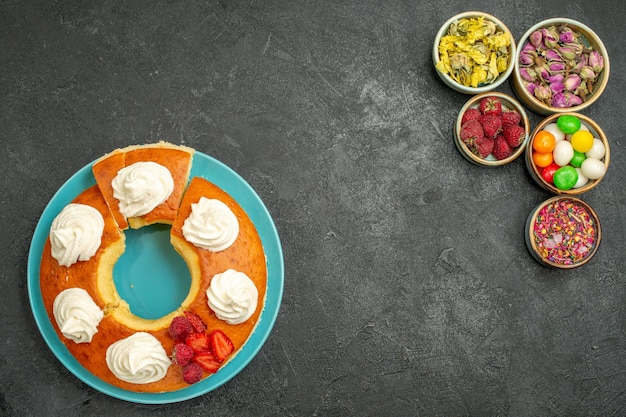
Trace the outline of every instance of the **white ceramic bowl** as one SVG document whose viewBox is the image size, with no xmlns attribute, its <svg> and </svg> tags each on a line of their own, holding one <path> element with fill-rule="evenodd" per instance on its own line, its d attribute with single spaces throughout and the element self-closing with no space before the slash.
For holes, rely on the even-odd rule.
<svg viewBox="0 0 626 417">
<path fill-rule="evenodd" d="M 594 103 L 601 95 L 605 89 L 608 82 L 610 71 L 609 55 L 600 37 L 591 29 L 583 23 L 567 18 L 551 18 L 540 22 L 531 27 L 519 40 L 517 47 L 516 57 L 514 61 L 514 70 L 512 76 L 512 83 L 513 89 L 518 98 L 531 110 L 542 115 L 548 115 L 554 113 L 579 112 Z M 526 87 L 527 82 L 522 77 L 520 70 L 522 66 L 520 63 L 520 56 L 532 33 L 553 26 L 559 26 L 565 24 L 573 30 L 581 35 L 580 38 L 585 46 L 597 51 L 602 55 L 604 62 L 604 67 L 598 75 L 594 85 L 592 93 L 586 97 L 582 104 L 570 107 L 556 107 L 547 104 L 537 99 Z"/>
<path fill-rule="evenodd" d="M 438 75 L 444 83 L 456 91 L 466 94 L 477 94 L 494 90 L 498 87 L 509 77 L 513 70 L 516 53 L 516 45 L 512 34 L 505 24 L 495 17 L 484 12 L 476 11 L 468 11 L 456 15 L 447 20 L 440 28 L 435 37 L 432 53 L 432 58 L 435 69 Z M 456 21 L 466 18 L 474 18 L 476 17 L 482 17 L 491 21 L 495 24 L 497 28 L 510 37 L 510 44 L 508 48 L 509 59 L 507 67 L 505 71 L 500 73 L 498 77 L 492 82 L 488 84 L 483 84 L 476 87 L 466 86 L 456 81 L 448 74 L 437 69 L 437 65 L 441 59 L 439 49 L 442 38 L 446 35 L 451 25 Z"/>
</svg>

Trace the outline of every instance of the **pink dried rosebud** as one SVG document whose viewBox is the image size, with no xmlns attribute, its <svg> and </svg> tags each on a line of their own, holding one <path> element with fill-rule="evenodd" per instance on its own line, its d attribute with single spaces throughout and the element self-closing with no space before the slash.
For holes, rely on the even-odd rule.
<svg viewBox="0 0 626 417">
<path fill-rule="evenodd" d="M 551 74 L 560 73 L 564 72 L 566 69 L 566 64 L 562 62 L 554 62 L 556 63 L 551 63 L 548 65 L 549 71 Z"/>
<path fill-rule="evenodd" d="M 540 49 L 542 45 L 543 36 L 541 31 L 537 30 L 537 31 L 532 32 L 529 36 L 530 43 L 534 46 L 535 49 Z"/>
<path fill-rule="evenodd" d="M 558 50 L 559 54 L 561 55 L 564 60 L 574 60 L 576 57 L 580 52 L 577 52 L 577 49 L 571 46 L 561 46 Z"/>
<path fill-rule="evenodd" d="M 595 79 L 596 75 L 591 66 L 583 66 L 580 71 L 580 77 L 585 80 L 591 80 Z"/>
<path fill-rule="evenodd" d="M 550 89 L 551 89 L 553 93 L 559 93 L 564 91 L 565 89 L 563 82 L 557 81 L 555 82 L 550 83 Z"/>
<path fill-rule="evenodd" d="M 559 82 L 563 82 L 564 76 L 563 74 L 554 74 L 556 75 L 551 75 L 549 79 L 548 80 L 549 83 Z"/>
<path fill-rule="evenodd" d="M 554 49 L 549 49 L 544 52 L 544 57 L 550 62 L 562 62 L 562 58 L 560 54 Z"/>
<path fill-rule="evenodd" d="M 545 80 L 549 80 L 549 79 L 551 75 L 549 70 L 546 65 L 540 65 L 535 67 L 535 71 L 541 79 Z"/>
<path fill-rule="evenodd" d="M 604 61 L 603 57 L 599 52 L 594 50 L 595 51 L 591 51 L 588 55 L 588 65 L 592 67 L 593 71 L 597 73 L 601 72 L 604 66 Z"/>
<path fill-rule="evenodd" d="M 564 27 L 562 32 L 559 35 L 559 41 L 562 43 L 571 43 L 575 41 L 575 34 L 570 28 L 566 27 Z"/>
<path fill-rule="evenodd" d="M 581 78 L 579 75 L 575 74 L 570 74 L 565 78 L 563 82 L 565 90 L 574 91 L 580 86 L 581 82 Z"/>
<path fill-rule="evenodd" d="M 526 42 L 525 46 L 520 53 L 519 59 L 519 63 L 524 66 L 533 65 L 537 56 L 537 52 L 536 51 L 532 45 Z"/>
<path fill-rule="evenodd" d="M 582 99 L 576 95 L 570 92 L 566 92 L 558 93 L 553 96 L 551 101 L 552 107 L 561 108 L 567 108 L 575 106 L 582 104 Z"/>
<path fill-rule="evenodd" d="M 537 77 L 535 70 L 530 67 L 523 67 L 525 68 L 520 68 L 520 75 L 524 80 L 529 81 L 534 81 Z"/>
<path fill-rule="evenodd" d="M 552 93 L 550 89 L 542 85 L 537 85 L 535 89 L 534 90 L 534 96 L 538 99 L 544 101 L 544 100 L 548 100 L 552 97 Z"/>
<path fill-rule="evenodd" d="M 559 37 L 554 27 L 549 27 L 551 28 L 546 28 L 542 29 L 543 43 L 545 47 L 550 49 L 555 47 L 557 45 Z"/>
<path fill-rule="evenodd" d="M 535 95 L 535 90 L 537 86 L 537 84 L 530 82 L 531 83 L 527 83 L 525 87 L 526 87 L 527 91 L 533 96 Z"/>
</svg>

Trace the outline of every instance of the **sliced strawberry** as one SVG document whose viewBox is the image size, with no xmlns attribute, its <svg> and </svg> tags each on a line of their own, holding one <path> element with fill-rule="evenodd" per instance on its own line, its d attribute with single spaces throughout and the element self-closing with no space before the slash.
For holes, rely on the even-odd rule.
<svg viewBox="0 0 626 417">
<path fill-rule="evenodd" d="M 186 344 L 193 349 L 194 352 L 201 352 L 210 350 L 210 342 L 209 335 L 205 333 L 193 333 L 187 337 L 185 341 Z"/>
<path fill-rule="evenodd" d="M 224 361 L 234 350 L 234 346 L 231 340 L 225 333 L 220 330 L 215 330 L 209 334 L 209 340 L 211 352 L 213 352 L 216 358 L 220 363 Z"/>
<path fill-rule="evenodd" d="M 204 351 L 206 352 L 201 352 L 196 354 L 193 359 L 193 362 L 197 363 L 201 368 L 208 372 L 213 373 L 217 372 L 220 366 L 220 363 L 212 352 L 208 351 Z"/>
<path fill-rule="evenodd" d="M 205 324 L 200 317 L 196 314 L 188 310 L 185 310 L 184 313 L 187 318 L 191 324 L 195 332 L 199 333 L 203 333 L 206 332 L 207 328 Z"/>
</svg>

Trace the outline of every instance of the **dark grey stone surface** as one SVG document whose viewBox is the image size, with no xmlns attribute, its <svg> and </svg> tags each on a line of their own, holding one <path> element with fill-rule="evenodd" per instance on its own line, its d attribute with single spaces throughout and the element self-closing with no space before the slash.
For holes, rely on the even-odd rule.
<svg viewBox="0 0 626 417">
<path fill-rule="evenodd" d="M 369 416 L 596 416 L 626 416 L 625 262 L 626 244 L 624 49 L 624 1 L 480 1 L 182 1 L 128 2 L 107 0 L 82 2 L 4 0 L 0 4 L 0 141 L 2 145 L 0 220 L 4 236 L 0 241 L 0 416 L 232 416 Z M 283 303 L 272 334 L 256 358 L 229 383 L 199 398 L 169 405 L 141 405 L 110 398 L 79 381 L 53 356 L 36 328 L 27 298 L 26 269 L 30 241 L 39 216 L 54 193 L 74 172 L 113 148 L 162 139 L 191 146 L 230 165 L 256 189 L 273 216 L 283 242 L 286 270 Z M 531 208 L 550 196 L 531 181 L 521 159 L 498 170 L 473 166 L 461 157 L 452 141 L 453 120 L 467 97 L 444 87 L 432 69 L 430 53 L 435 31 L 449 16 L 465 10 L 485 10 L 504 20 L 516 38 L 545 17 L 564 16 L 583 21 L 601 35 L 609 51 L 612 70 L 607 92 L 585 113 L 596 120 L 610 138 L 612 164 L 604 182 L 583 197 L 598 211 L 604 230 L 600 251 L 587 266 L 566 273 L 547 269 L 532 259 L 524 244 L 523 227 Z M 498 90 L 512 95 L 509 83 Z M 530 112 L 533 126 L 542 118 Z"/>
</svg>

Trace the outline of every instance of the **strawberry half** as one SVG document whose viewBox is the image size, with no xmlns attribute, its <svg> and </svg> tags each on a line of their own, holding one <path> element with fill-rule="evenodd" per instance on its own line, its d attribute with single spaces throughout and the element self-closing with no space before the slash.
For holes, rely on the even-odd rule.
<svg viewBox="0 0 626 417">
<path fill-rule="evenodd" d="M 205 333 L 193 333 L 187 337 L 185 341 L 186 344 L 193 349 L 193 351 L 197 353 L 199 352 L 210 351 L 211 347 L 209 335 Z"/>
<path fill-rule="evenodd" d="M 198 315 L 188 310 L 185 310 L 184 313 L 187 318 L 191 324 L 192 327 L 195 332 L 200 333 L 204 333 L 207 329 L 206 325 Z"/>
<path fill-rule="evenodd" d="M 220 330 L 215 330 L 209 334 L 209 340 L 211 352 L 215 355 L 216 359 L 221 363 L 234 351 L 234 346 L 231 340 L 225 333 Z"/>
<path fill-rule="evenodd" d="M 216 373 L 220 366 L 220 363 L 212 352 L 208 351 L 198 353 L 194 356 L 193 361 L 197 364 L 204 370 L 211 373 Z"/>
</svg>

